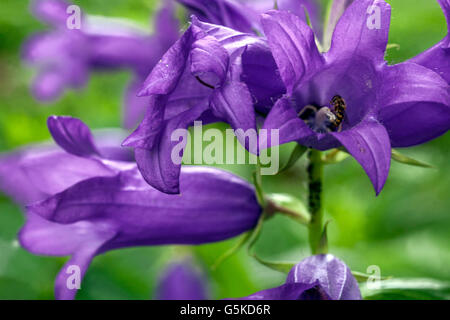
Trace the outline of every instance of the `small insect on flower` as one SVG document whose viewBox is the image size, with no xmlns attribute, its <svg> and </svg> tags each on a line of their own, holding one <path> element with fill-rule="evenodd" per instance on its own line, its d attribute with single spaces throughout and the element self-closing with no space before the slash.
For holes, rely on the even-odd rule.
<svg viewBox="0 0 450 320">
<path fill-rule="evenodd" d="M 332 98 L 331 103 L 333 106 L 333 112 L 335 116 L 335 118 L 333 122 L 334 130 L 340 132 L 342 129 L 342 123 L 344 119 L 344 114 L 346 109 L 346 105 L 345 101 L 341 96 L 337 95 L 336 95 Z"/>
</svg>

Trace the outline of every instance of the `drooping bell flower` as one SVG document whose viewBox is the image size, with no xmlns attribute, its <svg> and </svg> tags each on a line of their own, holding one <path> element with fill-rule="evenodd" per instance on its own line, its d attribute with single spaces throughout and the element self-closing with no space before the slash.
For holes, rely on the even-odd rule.
<svg viewBox="0 0 450 320">
<path fill-rule="evenodd" d="M 194 245 L 224 240 L 238 235 L 253 228 L 256 224 L 261 211 L 256 199 L 253 188 L 247 183 L 233 175 L 216 169 L 197 167 L 183 167 L 180 176 L 181 195 L 168 195 L 153 188 L 144 181 L 137 169 L 123 171 L 112 177 L 98 177 L 85 180 L 50 198 L 29 206 L 27 210 L 27 221 L 19 235 L 20 244 L 27 250 L 34 254 L 55 256 L 72 256 L 58 274 L 55 286 L 55 298 L 60 299 L 73 299 L 77 291 L 66 284 L 73 265 L 79 267 L 81 277 L 83 277 L 91 261 L 95 256 L 110 250 L 128 247 L 173 244 L 187 244 Z"/>
<path fill-rule="evenodd" d="M 288 275 L 286 283 L 278 287 L 261 291 L 241 299 L 250 300 L 361 300 L 361 294 L 357 282 L 348 266 L 339 259 L 330 254 L 324 255 L 317 255 L 306 258 L 292 268 Z"/>
<path fill-rule="evenodd" d="M 78 267 L 80 279 L 83 277 L 93 257 L 110 250 L 127 247 L 138 246 L 172 244 L 200 244 L 224 240 L 236 236 L 255 227 L 261 213 L 253 188 L 249 183 L 230 173 L 212 168 L 196 167 L 183 167 L 180 176 L 180 195 L 168 195 L 153 188 L 146 183 L 134 163 L 101 158 L 100 148 L 95 146 L 86 126 L 80 124 L 79 120 L 67 117 L 51 117 L 49 121 L 49 128 L 56 142 L 67 152 L 90 161 L 80 162 L 79 172 L 87 171 L 86 178 L 43 200 L 27 206 L 27 222 L 20 232 L 19 239 L 22 246 L 34 254 L 72 257 L 61 270 L 56 280 L 55 295 L 57 299 L 70 299 L 75 297 L 76 289 L 71 282 L 70 272 Z M 65 177 L 66 163 L 54 165 L 52 175 Z M 98 176 L 93 175 L 93 162 L 97 162 Z M 56 180 L 50 179 L 45 183 L 50 183 Z M 28 183 L 25 175 L 23 183 Z M 67 184 L 81 178 L 77 177 Z M 105 167 L 103 172 L 101 166 Z"/>
<path fill-rule="evenodd" d="M 160 279 L 156 291 L 156 299 L 161 300 L 208 300 L 208 290 L 205 276 L 195 267 L 191 261 L 188 260 L 184 260 L 179 262 L 169 265 Z"/>
<path fill-rule="evenodd" d="M 66 89 L 84 87 L 92 71 L 128 69 L 133 72 L 134 76 L 128 87 L 125 97 L 124 117 L 123 121 L 126 128 L 133 128 L 142 118 L 149 99 L 136 97 L 142 83 L 147 75 L 163 54 L 179 37 L 178 29 L 179 25 L 174 16 L 172 1 L 167 1 L 164 7 L 157 13 L 155 25 L 155 35 L 150 35 L 147 30 L 133 25 L 130 21 L 107 18 L 82 14 L 81 19 L 80 29 L 68 29 L 67 24 L 70 15 L 66 11 L 71 4 L 61 0 L 33 0 L 32 5 L 32 12 L 37 18 L 50 25 L 52 30 L 34 35 L 26 42 L 23 52 L 24 59 L 33 65 L 38 66 L 38 73 L 33 85 L 32 91 L 37 99 L 43 101 L 53 101 L 63 94 Z"/>
<path fill-rule="evenodd" d="M 259 45 L 266 46 L 265 41 L 261 38 L 216 25 L 200 22 L 196 17 L 192 17 L 192 23 L 183 35 L 167 52 L 148 77 L 140 94 L 149 96 L 151 101 L 144 120 L 136 130 L 125 140 L 124 145 L 135 148 L 135 155 L 138 166 L 145 180 L 154 187 L 164 192 L 174 194 L 179 192 L 178 178 L 181 162 L 173 161 L 172 150 L 180 141 L 172 141 L 172 133 L 177 129 L 187 129 L 196 119 L 206 123 L 221 121 L 227 122 L 236 130 L 241 129 L 242 136 L 236 136 L 242 144 L 248 147 L 245 141 L 244 133 L 250 129 L 257 131 L 252 97 L 247 86 L 240 79 L 240 56 L 246 48 Z"/>
<path fill-rule="evenodd" d="M 450 41 L 449 37 L 450 27 L 450 0 L 438 0 L 439 3 L 444 13 L 447 23 L 447 35 L 439 42 L 431 48 L 411 59 L 412 62 L 419 64 L 428 68 L 436 72 L 440 75 L 450 84 Z"/>
<path fill-rule="evenodd" d="M 450 127 L 450 97 L 447 83 L 438 73 L 419 65 L 409 62 L 388 66 L 384 60 L 390 21 L 390 6 L 384 0 L 360 0 L 352 3 L 346 10 L 335 27 L 330 50 L 322 55 L 316 46 L 312 30 L 302 21 L 288 12 L 272 11 L 263 15 L 262 24 L 287 93 L 272 108 L 263 125 L 264 129 L 279 129 L 280 143 L 294 141 L 311 148 L 322 150 L 343 146 L 359 162 L 370 178 L 377 194 L 382 190 L 389 172 L 391 156 L 391 147 L 406 147 L 426 142 L 446 132 Z"/>
<path fill-rule="evenodd" d="M 66 189 L 76 183 L 89 178 L 101 176 L 112 176 L 117 174 L 117 168 L 126 168 L 132 165 L 133 155 L 129 149 L 121 148 L 120 144 L 127 133 L 119 129 L 101 130 L 94 133 L 96 138 L 93 138 L 87 126 L 77 119 L 69 117 L 50 117 L 48 121 L 49 129 L 58 136 L 54 137 L 66 148 L 70 148 L 72 152 L 68 152 L 51 143 L 45 143 L 28 146 L 13 152 L 0 155 L 0 189 L 13 198 L 20 204 L 24 206 L 36 201 L 42 200 Z M 60 133 L 64 133 L 67 139 L 63 139 Z M 68 136 L 72 133 L 77 135 Z"/>
</svg>

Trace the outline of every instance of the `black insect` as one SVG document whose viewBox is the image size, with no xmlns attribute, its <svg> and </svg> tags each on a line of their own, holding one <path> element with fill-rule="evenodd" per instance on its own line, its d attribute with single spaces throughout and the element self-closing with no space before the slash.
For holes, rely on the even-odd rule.
<svg viewBox="0 0 450 320">
<path fill-rule="evenodd" d="M 332 123 L 334 128 L 333 129 L 337 131 L 341 131 L 342 127 L 342 123 L 344 119 L 345 114 L 346 106 L 345 100 L 340 96 L 336 95 L 332 98 L 331 103 L 333 106 L 333 110 L 332 110 L 335 116 L 335 118 L 333 122 Z"/>
</svg>

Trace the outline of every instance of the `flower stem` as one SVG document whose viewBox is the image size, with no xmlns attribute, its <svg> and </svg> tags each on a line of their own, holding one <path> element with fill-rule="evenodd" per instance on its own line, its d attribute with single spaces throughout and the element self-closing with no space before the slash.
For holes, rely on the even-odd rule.
<svg viewBox="0 0 450 320">
<path fill-rule="evenodd" d="M 311 149 L 309 153 L 309 162 L 307 170 L 308 172 L 308 186 L 309 192 L 308 205 L 311 216 L 311 220 L 309 224 L 309 243 L 312 254 L 319 254 L 326 253 L 326 245 L 321 241 L 323 236 L 323 217 L 322 194 L 323 164 L 321 158 L 321 152 L 317 150 Z"/>
</svg>

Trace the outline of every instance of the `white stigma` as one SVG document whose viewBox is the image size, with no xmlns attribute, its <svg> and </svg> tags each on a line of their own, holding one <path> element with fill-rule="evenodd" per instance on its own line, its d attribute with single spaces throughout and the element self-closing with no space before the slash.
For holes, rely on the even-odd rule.
<svg viewBox="0 0 450 320">
<path fill-rule="evenodd" d="M 336 120 L 336 117 L 334 113 L 327 107 L 322 107 L 322 108 L 318 110 L 315 116 L 314 125 L 314 126 L 316 130 L 320 130 L 327 131 L 328 126 L 334 121 Z"/>
</svg>

